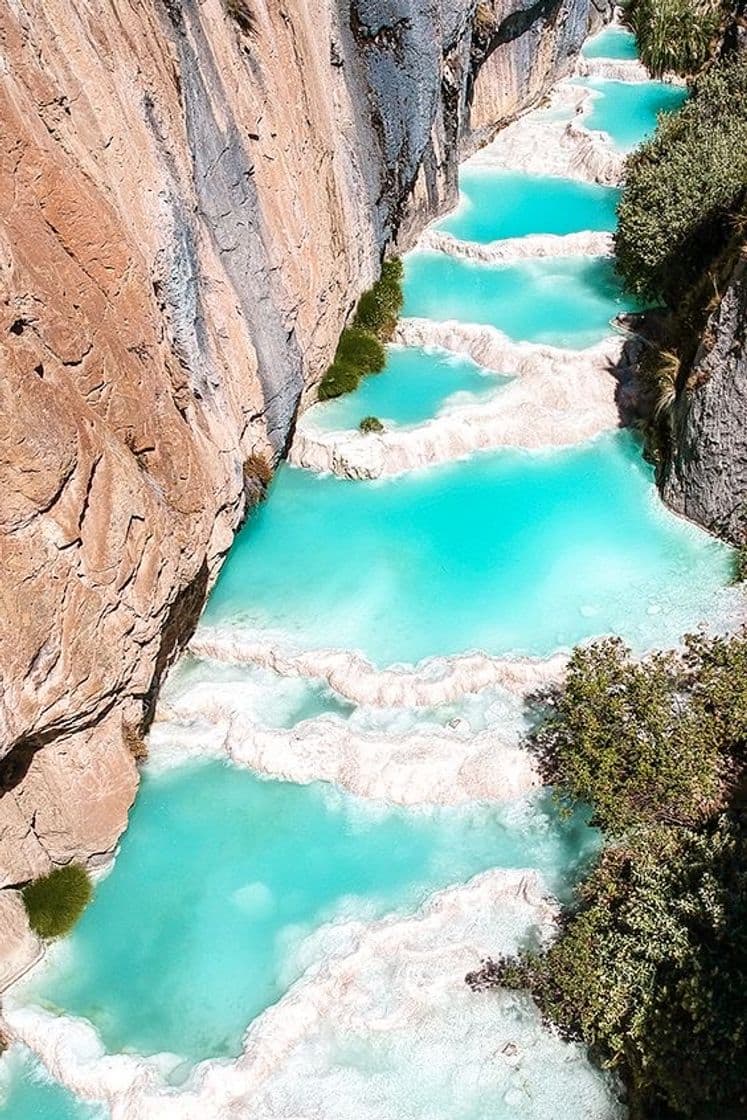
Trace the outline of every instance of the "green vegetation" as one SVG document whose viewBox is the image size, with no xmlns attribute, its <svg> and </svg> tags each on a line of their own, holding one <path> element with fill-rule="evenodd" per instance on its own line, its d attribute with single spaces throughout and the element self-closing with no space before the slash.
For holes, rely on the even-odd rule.
<svg viewBox="0 0 747 1120">
<path fill-rule="evenodd" d="M 735 550 L 734 559 L 733 584 L 741 583 L 747 580 L 747 546 L 743 546 Z"/>
<path fill-rule="evenodd" d="M 22 894 L 31 927 L 37 934 L 46 939 L 56 938 L 70 932 L 90 900 L 92 893 L 91 882 L 85 869 L 75 863 L 51 871 L 48 875 L 34 881 L 24 888 Z"/>
<path fill-rule="evenodd" d="M 747 737 L 747 641 L 686 637 L 683 652 L 657 653 L 637 662 L 619 639 L 608 639 L 573 651 L 564 685 L 546 694 L 547 715 L 530 738 L 544 779 L 558 788 L 558 795 L 572 804 L 581 801 L 592 804 L 596 823 L 608 834 L 619 838 L 638 826 L 665 823 L 696 825 L 724 806 L 724 793 L 735 764 L 734 757 Z"/>
<path fill-rule="evenodd" d="M 359 428 L 361 432 L 365 434 L 372 433 L 381 433 L 385 430 L 383 424 L 377 417 L 371 416 L 367 416 L 360 421 Z"/>
<path fill-rule="evenodd" d="M 620 1074 L 627 1086 L 631 1117 L 720 1115 L 747 1106 L 747 1012 L 743 996 L 747 982 L 747 855 L 745 756 L 747 737 L 747 638 L 688 637 L 681 652 L 652 655 L 636 663 L 622 643 L 611 639 L 574 652 L 565 684 L 544 694 L 544 715 L 530 739 L 544 777 L 554 783 L 559 800 L 570 809 L 578 799 L 589 803 L 608 841 L 597 865 L 579 889 L 574 905 L 562 916 L 557 940 L 544 952 L 525 951 L 515 959 L 488 960 L 466 979 L 476 989 L 501 985 L 530 989 L 544 1016 L 566 1037 L 584 1041 L 598 1061 Z"/>
<path fill-rule="evenodd" d="M 334 360 L 320 383 L 319 400 L 332 399 L 355 389 L 363 376 L 383 370 L 386 359 L 384 344 L 393 334 L 402 304 L 402 262 L 397 258 L 384 262 L 380 279 L 360 299 L 353 322 L 353 326 L 344 330 L 339 341 Z"/>
<path fill-rule="evenodd" d="M 743 1000 L 747 976 L 747 831 L 734 814 L 726 814 L 701 831 L 657 827 L 637 835 L 624 845 L 609 848 L 580 890 L 576 910 L 567 916 L 560 936 L 543 955 L 524 953 L 516 960 L 489 961 L 467 980 L 475 989 L 497 985 L 530 989 L 543 1013 L 566 1038 L 584 1040 L 597 1060 L 621 1074 L 627 1087 L 631 1120 L 659 1116 L 718 1116 L 747 1103 L 744 1071 L 747 1058 L 747 1022 Z"/>
<path fill-rule="evenodd" d="M 696 75 L 711 58 L 720 37 L 726 12 L 719 0 L 634 0 L 628 10 L 628 19 L 636 35 L 641 59 L 656 78 L 670 71 L 686 76 Z"/>
<path fill-rule="evenodd" d="M 701 285 L 721 252 L 725 249 L 733 231 L 732 214 L 739 210 L 747 183 L 747 58 L 738 57 L 711 68 L 698 79 L 692 97 L 679 112 L 662 118 L 653 137 L 628 157 L 616 239 L 617 265 L 628 287 L 637 294 L 677 308 L 690 291 Z"/>
<path fill-rule="evenodd" d="M 335 362 L 359 370 L 363 375 L 380 371 L 385 366 L 386 356 L 384 347 L 378 339 L 366 331 L 356 327 L 344 329 L 339 342 L 335 357 Z"/>
<path fill-rule="evenodd" d="M 383 263 L 380 280 L 360 298 L 353 325 L 368 332 L 384 342 L 390 340 L 394 331 L 403 303 L 402 283 L 403 277 L 403 267 L 400 258 L 393 258 Z"/>
<path fill-rule="evenodd" d="M 327 371 L 320 384 L 318 396 L 320 401 L 336 398 L 348 392 L 355 391 L 362 375 L 352 368 L 346 367 L 334 362 Z"/>
</svg>

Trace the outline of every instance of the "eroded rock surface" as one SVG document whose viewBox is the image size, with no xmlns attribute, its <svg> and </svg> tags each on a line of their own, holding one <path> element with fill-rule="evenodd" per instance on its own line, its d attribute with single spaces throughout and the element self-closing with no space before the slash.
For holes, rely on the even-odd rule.
<svg viewBox="0 0 747 1120">
<path fill-rule="evenodd" d="M 678 396 L 672 411 L 672 435 L 669 455 L 661 477 L 663 496 L 671 507 L 736 545 L 743 545 L 747 539 L 747 357 L 745 349 L 747 326 L 747 263 L 741 258 L 733 272 L 719 305 L 709 320 L 686 387 Z"/>
<path fill-rule="evenodd" d="M 101 4 L 78 0 L 0 0 L 0 410 L 0 791 L 0 887 L 23 882 L 51 864 L 99 856 L 114 845 L 135 792 L 136 772 L 127 751 L 150 714 L 161 674 L 192 628 L 207 590 L 242 516 L 254 466 L 282 456 L 296 416 L 330 361 L 342 324 L 390 245 L 404 246 L 455 197 L 458 140 L 473 124 L 480 138 L 530 103 L 563 71 L 597 13 L 587 0 L 560 0 L 528 6 L 471 0 L 150 0 Z M 472 29 L 494 27 L 476 52 Z"/>
<path fill-rule="evenodd" d="M 9 890 L 0 892 L 0 990 L 18 978 L 34 963 L 40 954 L 41 949 L 38 939 L 29 929 L 23 900 L 19 892 Z"/>
</svg>

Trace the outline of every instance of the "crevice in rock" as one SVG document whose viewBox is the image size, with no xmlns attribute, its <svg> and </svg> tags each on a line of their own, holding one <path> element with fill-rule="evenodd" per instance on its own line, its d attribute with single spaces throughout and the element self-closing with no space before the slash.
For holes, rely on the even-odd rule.
<svg viewBox="0 0 747 1120">
<path fill-rule="evenodd" d="M 174 659 L 188 643 L 194 634 L 207 594 L 209 581 L 208 561 L 204 560 L 195 577 L 179 591 L 170 606 L 161 630 L 160 642 L 155 661 L 153 675 L 149 688 L 142 698 L 143 704 L 143 717 L 140 733 L 144 734 L 153 721 L 158 693 L 163 676 Z"/>
</svg>

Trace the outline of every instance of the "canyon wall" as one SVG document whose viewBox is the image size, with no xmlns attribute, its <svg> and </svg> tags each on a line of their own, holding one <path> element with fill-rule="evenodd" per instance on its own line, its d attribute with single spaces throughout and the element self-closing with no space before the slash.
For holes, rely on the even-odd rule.
<svg viewBox="0 0 747 1120">
<path fill-rule="evenodd" d="M 747 543 L 747 357 L 745 349 L 747 334 L 747 261 L 740 256 L 708 321 L 685 387 L 678 395 L 671 413 L 671 433 L 666 460 L 660 473 L 662 495 L 671 507 L 737 546 Z"/>
<path fill-rule="evenodd" d="M 407 247 L 426 222 L 454 203 L 458 149 L 484 140 L 568 69 L 589 27 L 603 18 L 588 0 L 545 0 L 524 6 L 513 0 L 24 0 L 0 0 L 0 408 L 0 887 L 17 885 L 70 858 L 95 860 L 110 851 L 124 827 L 137 782 L 136 762 L 161 676 L 193 627 L 211 581 L 239 523 L 288 443 L 299 408 L 311 399 L 357 296 L 375 279 L 383 253 Z"/>
</svg>

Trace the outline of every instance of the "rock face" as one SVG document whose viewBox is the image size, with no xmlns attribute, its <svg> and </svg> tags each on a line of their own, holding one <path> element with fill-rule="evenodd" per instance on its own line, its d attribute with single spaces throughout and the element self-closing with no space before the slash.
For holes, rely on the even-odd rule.
<svg viewBox="0 0 747 1120">
<path fill-rule="evenodd" d="M 528 6 L 502 0 L 249 0 L 110 0 L 0 0 L 0 352 L 0 533 L 0 887 L 20 883 L 54 863 L 95 857 L 115 844 L 136 788 L 136 770 L 127 746 L 138 742 L 164 671 L 191 629 L 257 480 L 284 451 L 297 414 L 328 364 L 344 321 L 390 246 L 406 247 L 427 221 L 454 201 L 459 137 L 480 140 L 533 101 L 564 70 L 598 13 L 588 0 L 547 0 Z"/>
<path fill-rule="evenodd" d="M 41 952 L 41 945 L 28 926 L 24 904 L 19 892 L 7 890 L 0 892 L 0 991 L 22 975 L 38 958 Z"/>
<path fill-rule="evenodd" d="M 747 356 L 745 348 L 747 333 L 747 262 L 740 258 L 734 270 L 718 307 L 710 317 L 685 389 L 677 398 L 673 411 L 670 453 L 662 471 L 661 484 L 663 497 L 674 509 L 736 545 L 743 545 L 747 539 Z"/>
<path fill-rule="evenodd" d="M 499 128 L 527 106 L 538 101 L 552 83 L 571 70 L 581 45 L 589 30 L 603 23 L 611 7 L 605 0 L 590 0 L 589 5 L 569 4 L 562 0 L 538 0 L 522 3 L 515 0 L 493 0 L 477 4 L 471 51 L 470 75 L 467 92 L 469 126 L 462 138 L 463 153 L 468 154 L 493 138 Z"/>
</svg>

